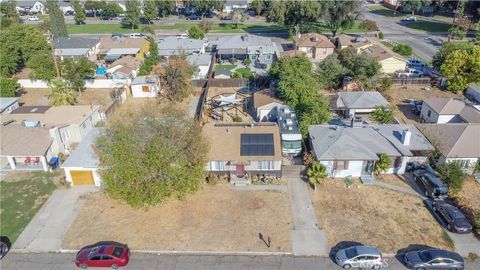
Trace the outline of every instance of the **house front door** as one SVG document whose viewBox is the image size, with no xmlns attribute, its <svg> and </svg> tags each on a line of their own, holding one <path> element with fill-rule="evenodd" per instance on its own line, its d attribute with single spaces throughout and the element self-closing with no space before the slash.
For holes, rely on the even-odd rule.
<svg viewBox="0 0 480 270">
<path fill-rule="evenodd" d="M 239 177 L 241 177 L 245 176 L 245 165 L 241 164 L 237 164 L 236 167 L 236 175 Z"/>
<path fill-rule="evenodd" d="M 365 162 L 364 163 L 363 173 L 365 174 L 369 174 L 371 175 L 373 171 L 374 163 L 374 161 L 367 161 Z"/>
</svg>

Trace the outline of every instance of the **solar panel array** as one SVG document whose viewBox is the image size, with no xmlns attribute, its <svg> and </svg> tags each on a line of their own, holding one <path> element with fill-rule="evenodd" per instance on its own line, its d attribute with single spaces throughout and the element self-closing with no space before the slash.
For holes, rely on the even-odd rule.
<svg viewBox="0 0 480 270">
<path fill-rule="evenodd" d="M 275 153 L 274 149 L 274 145 L 273 134 L 241 134 L 241 147 L 240 156 L 273 156 Z"/>
</svg>

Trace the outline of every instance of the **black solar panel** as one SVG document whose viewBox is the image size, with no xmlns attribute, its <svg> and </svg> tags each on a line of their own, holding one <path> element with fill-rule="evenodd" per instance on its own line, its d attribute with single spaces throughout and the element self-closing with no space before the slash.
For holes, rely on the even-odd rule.
<svg viewBox="0 0 480 270">
<path fill-rule="evenodd" d="M 241 149 L 240 156 L 272 156 L 275 154 L 274 147 L 273 134 L 241 134 Z"/>
</svg>

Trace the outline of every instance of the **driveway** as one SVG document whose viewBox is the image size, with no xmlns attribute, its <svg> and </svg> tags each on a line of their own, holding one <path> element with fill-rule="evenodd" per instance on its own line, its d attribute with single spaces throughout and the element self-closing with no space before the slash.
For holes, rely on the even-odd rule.
<svg viewBox="0 0 480 270">
<path fill-rule="evenodd" d="M 84 204 L 86 198 L 86 194 L 96 191 L 98 189 L 93 186 L 81 186 L 79 187 L 72 187 L 68 189 L 59 189 L 54 192 L 45 204 L 35 216 L 22 233 L 13 245 L 12 249 L 18 249 L 35 252 L 43 252 L 58 251 L 62 249 L 62 244 L 64 235 Z"/>
</svg>

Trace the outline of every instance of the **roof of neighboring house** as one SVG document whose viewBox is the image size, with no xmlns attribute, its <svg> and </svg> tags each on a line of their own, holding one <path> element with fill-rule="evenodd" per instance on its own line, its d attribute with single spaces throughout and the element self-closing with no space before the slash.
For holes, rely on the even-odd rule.
<svg viewBox="0 0 480 270">
<path fill-rule="evenodd" d="M 192 54 L 194 55 L 189 55 L 187 58 L 190 64 L 196 66 L 210 66 L 212 57 L 210 54 Z"/>
<path fill-rule="evenodd" d="M 42 156 L 46 154 L 53 140 L 50 135 L 49 128 L 37 127 L 31 128 L 12 124 L 4 126 L 0 129 L 1 137 L 1 150 L 0 152 L 2 156 Z"/>
<path fill-rule="evenodd" d="M 231 53 L 240 54 L 252 54 L 256 52 L 259 53 L 276 53 L 277 49 L 275 45 L 270 38 L 251 35 L 234 35 L 230 36 L 225 36 L 219 37 L 216 43 L 217 45 L 217 52 L 220 54 L 233 54 Z"/>
<path fill-rule="evenodd" d="M 458 114 L 465 122 L 470 123 L 480 123 L 480 108 L 478 109 L 477 109 L 473 107 L 474 106 L 466 105 L 462 111 Z"/>
<path fill-rule="evenodd" d="M 54 125 L 52 126 L 71 124 L 80 124 L 95 111 L 98 110 L 98 106 L 82 105 L 68 106 L 70 105 L 64 105 L 55 107 L 41 106 L 22 106 L 16 109 L 10 114 L 2 116 L 2 122 L 6 122 L 10 120 L 14 120 L 20 124 L 22 120 L 36 120 L 45 125 Z"/>
<path fill-rule="evenodd" d="M 352 42 L 353 37 L 349 35 L 344 34 L 341 34 L 337 35 L 337 42 L 340 42 L 342 46 L 349 46 Z"/>
<path fill-rule="evenodd" d="M 3 97 L 1 98 L 0 99 L 0 112 L 2 112 L 10 106 L 18 102 L 19 97 Z"/>
<path fill-rule="evenodd" d="M 313 125 L 309 127 L 309 132 L 317 159 L 320 160 L 378 160 L 378 155 L 384 153 L 391 157 L 402 156 L 412 156 L 412 151 L 434 150 L 430 143 L 420 132 L 414 125 L 374 125 L 354 128 L 350 127 L 327 125 Z M 411 133 L 411 139 L 409 145 L 403 145 L 402 140 L 402 133 L 408 129 Z"/>
<path fill-rule="evenodd" d="M 74 37 L 62 37 L 64 38 L 60 38 L 54 39 L 54 48 L 57 49 L 89 49 L 95 46 L 100 43 L 100 39 L 98 38 L 94 38 Z"/>
<path fill-rule="evenodd" d="M 424 134 L 437 148 L 446 158 L 476 158 L 480 157 L 480 124 L 476 123 L 453 123 L 451 124 L 427 124 L 420 126 L 421 129 Z"/>
<path fill-rule="evenodd" d="M 132 55 L 137 54 L 140 50 L 140 48 L 112 48 L 105 53 L 108 55 Z"/>
<path fill-rule="evenodd" d="M 96 140 L 101 133 L 101 129 L 97 128 L 93 128 L 85 137 L 79 145 L 75 149 L 61 166 L 63 168 L 74 168 L 72 167 L 81 168 L 97 168 L 99 164 L 99 159 L 93 148 L 95 145 Z"/>
<path fill-rule="evenodd" d="M 78 49 L 55 49 L 55 55 L 58 56 L 83 56 L 87 54 L 90 49 L 88 48 L 82 48 Z"/>
<path fill-rule="evenodd" d="M 259 107 L 274 103 L 281 104 L 283 104 L 283 102 L 277 98 L 271 89 L 266 89 L 264 90 L 258 91 L 253 94 L 253 98 L 254 108 L 259 108 Z"/>
<path fill-rule="evenodd" d="M 464 102 L 460 100 L 452 98 L 429 98 L 431 99 L 426 99 L 422 102 L 427 105 L 434 111 L 438 114 L 442 114 L 451 115 L 458 114 L 462 111 L 465 106 Z"/>
<path fill-rule="evenodd" d="M 201 51 L 205 45 L 205 41 L 197 39 L 185 38 L 174 36 L 170 36 L 157 40 L 158 46 L 158 54 L 161 56 L 165 56 L 178 55 L 180 51 L 183 51 L 187 54 L 191 54 L 195 51 Z"/>
<path fill-rule="evenodd" d="M 366 48 L 362 49 L 363 53 L 369 55 L 374 58 L 378 61 L 382 61 L 387 59 L 394 58 L 400 61 L 406 62 L 406 61 L 403 56 L 400 55 L 394 52 L 390 49 L 382 45 L 378 44 L 373 44 L 373 45 Z"/>
<path fill-rule="evenodd" d="M 377 91 L 357 91 L 355 92 L 338 92 L 337 94 L 338 96 L 336 104 L 336 108 L 339 109 L 345 108 L 348 109 L 372 109 L 376 106 L 388 106 L 389 104 L 387 100 Z"/>
<path fill-rule="evenodd" d="M 208 123 L 203 127 L 202 132 L 206 139 L 208 139 L 210 143 L 210 148 L 208 156 L 208 160 L 238 161 L 261 160 L 282 160 L 282 155 L 280 135 L 279 129 L 277 125 L 273 123 L 261 123 L 253 124 L 249 123 L 237 124 L 222 124 Z M 262 156 L 248 155 L 241 155 L 241 134 L 273 134 L 273 147 L 274 151 L 273 155 Z"/>
<path fill-rule="evenodd" d="M 142 38 L 129 38 L 125 37 L 117 38 L 105 37 L 101 39 L 100 48 L 100 52 L 104 53 L 111 49 L 116 48 L 137 48 L 139 49 L 143 47 L 148 41 Z"/>
<path fill-rule="evenodd" d="M 334 44 L 332 44 L 330 40 L 325 36 L 317 33 L 305 33 L 307 34 L 302 34 L 299 36 L 295 37 L 295 44 L 300 47 L 310 47 L 329 48 L 335 48 Z"/>
<path fill-rule="evenodd" d="M 121 57 L 121 58 L 116 60 L 110 64 L 110 67 L 114 67 L 118 65 L 120 65 L 124 67 L 126 67 L 133 70 L 138 70 L 140 67 L 142 63 L 142 61 L 130 55 L 126 55 L 128 56 Z"/>
<path fill-rule="evenodd" d="M 158 81 L 156 77 L 157 76 L 139 76 L 135 78 L 131 84 L 132 85 L 149 84 L 153 83 L 157 83 Z"/>
<path fill-rule="evenodd" d="M 226 0 L 224 4 L 224 6 L 243 5 L 242 6 L 248 5 L 249 1 L 250 0 Z"/>
</svg>

